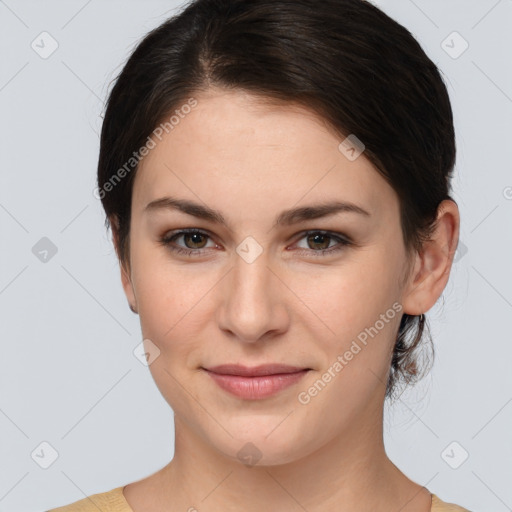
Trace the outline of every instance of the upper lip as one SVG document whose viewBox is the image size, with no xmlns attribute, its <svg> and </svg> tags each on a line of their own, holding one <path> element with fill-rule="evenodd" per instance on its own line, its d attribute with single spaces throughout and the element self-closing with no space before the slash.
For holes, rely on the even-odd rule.
<svg viewBox="0 0 512 512">
<path fill-rule="evenodd" d="M 279 374 L 295 373 L 300 371 L 309 370 L 309 368 L 299 367 L 275 363 L 277 364 L 266 364 L 253 367 L 248 367 L 235 364 L 226 364 L 205 368 L 205 370 L 220 374 L 241 376 L 248 377 Z"/>
</svg>

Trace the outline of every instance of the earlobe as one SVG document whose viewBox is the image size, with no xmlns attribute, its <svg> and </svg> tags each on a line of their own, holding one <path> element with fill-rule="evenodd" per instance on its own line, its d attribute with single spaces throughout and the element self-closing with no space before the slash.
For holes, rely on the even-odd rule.
<svg viewBox="0 0 512 512">
<path fill-rule="evenodd" d="M 425 312 L 425 311 L 421 298 L 421 288 L 426 278 L 424 270 L 425 266 L 423 258 L 423 254 L 416 253 L 414 267 L 413 271 L 410 276 L 409 282 L 408 282 L 402 303 L 404 313 L 413 316 L 417 316 Z"/>
<path fill-rule="evenodd" d="M 134 313 L 138 313 L 137 306 L 137 300 L 135 296 L 135 292 L 133 288 L 132 280 L 130 275 L 130 271 L 124 263 L 120 262 L 119 263 L 121 271 L 121 282 L 123 286 L 124 293 L 128 300 L 128 304 L 130 308 Z"/>
<path fill-rule="evenodd" d="M 121 279 L 122 285 L 131 311 L 137 314 L 138 312 L 136 305 L 136 298 L 130 274 L 131 274 L 129 264 L 123 261 L 121 248 L 119 234 L 119 222 L 116 216 L 109 219 L 112 230 L 113 242 L 120 267 Z"/>
<path fill-rule="evenodd" d="M 439 207 L 436 228 L 429 241 L 424 243 L 421 254 L 417 254 L 414 271 L 411 275 L 411 281 L 406 287 L 406 291 L 403 301 L 403 308 L 405 313 L 416 316 L 425 313 L 434 306 L 447 284 L 454 256 L 458 242 L 460 221 L 458 208 L 455 202 L 451 200 L 444 200 Z"/>
<path fill-rule="evenodd" d="M 138 312 L 136 305 L 136 299 L 131 279 L 129 272 L 122 263 L 120 263 L 121 271 L 121 279 L 123 288 L 130 308 L 133 313 L 137 314 Z"/>
</svg>

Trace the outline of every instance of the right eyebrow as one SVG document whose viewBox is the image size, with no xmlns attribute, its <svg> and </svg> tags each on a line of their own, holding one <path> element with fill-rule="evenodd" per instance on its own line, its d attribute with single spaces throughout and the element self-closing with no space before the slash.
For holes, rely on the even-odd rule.
<svg viewBox="0 0 512 512">
<path fill-rule="evenodd" d="M 340 213 L 354 213 L 362 215 L 366 217 L 371 217 L 371 214 L 360 206 L 353 203 L 341 201 L 334 201 L 325 203 L 294 208 L 283 211 L 276 219 L 273 226 L 282 225 L 292 225 L 303 221 L 315 219 Z M 163 210 L 167 209 L 180 211 L 186 214 L 225 226 L 229 228 L 229 224 L 221 212 L 204 205 L 188 200 L 180 199 L 167 196 L 152 201 L 145 206 L 144 212 Z"/>
</svg>

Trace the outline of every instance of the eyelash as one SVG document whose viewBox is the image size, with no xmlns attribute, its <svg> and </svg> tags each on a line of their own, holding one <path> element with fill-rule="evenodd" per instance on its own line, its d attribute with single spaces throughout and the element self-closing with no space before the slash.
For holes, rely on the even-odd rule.
<svg viewBox="0 0 512 512">
<path fill-rule="evenodd" d="M 189 256 L 199 256 L 203 254 L 204 249 L 186 249 L 172 245 L 172 242 L 181 236 L 189 234 L 190 235 L 197 234 L 211 239 L 210 235 L 203 231 L 195 229 L 189 229 L 168 234 L 160 238 L 159 242 L 167 248 L 177 254 Z M 339 243 L 334 248 L 324 249 L 316 251 L 301 249 L 312 255 L 322 257 L 327 256 L 340 251 L 346 247 L 354 244 L 347 239 L 341 237 L 337 234 L 332 232 L 320 230 L 311 230 L 303 233 L 301 237 L 297 240 L 299 241 L 313 234 L 327 235 L 333 240 L 337 241 Z"/>
</svg>

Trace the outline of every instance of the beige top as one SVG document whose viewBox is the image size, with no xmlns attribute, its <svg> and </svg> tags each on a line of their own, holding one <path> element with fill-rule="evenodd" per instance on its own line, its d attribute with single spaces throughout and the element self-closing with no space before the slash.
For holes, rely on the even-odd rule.
<svg viewBox="0 0 512 512">
<path fill-rule="evenodd" d="M 65 506 L 50 510 L 47 512 L 98 512 L 99 509 L 102 512 L 134 512 L 124 498 L 123 490 L 124 486 L 121 486 L 106 492 L 93 495 Z M 466 509 L 457 505 L 445 502 L 438 498 L 436 495 L 432 494 L 432 503 L 431 512 L 471 512 Z"/>
</svg>

